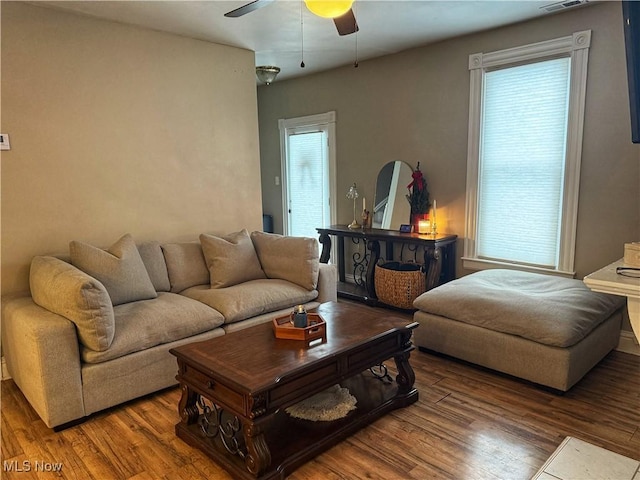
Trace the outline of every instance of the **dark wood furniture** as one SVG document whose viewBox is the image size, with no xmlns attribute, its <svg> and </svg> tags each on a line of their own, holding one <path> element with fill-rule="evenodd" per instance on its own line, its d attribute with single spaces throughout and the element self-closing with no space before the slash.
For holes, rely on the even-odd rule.
<svg viewBox="0 0 640 480">
<path fill-rule="evenodd" d="M 418 400 L 418 392 L 414 387 L 415 375 L 409 363 L 412 331 L 418 324 L 399 317 L 391 317 L 360 304 L 329 302 L 316 309 L 326 322 L 326 338 L 306 346 L 304 342 L 275 338 L 272 323 L 265 323 L 206 341 L 189 344 L 170 350 L 178 359 L 178 379 L 182 393 L 179 405 L 180 422 L 176 426 L 176 434 L 190 445 L 201 449 L 232 474 L 233 478 L 284 478 L 296 468 L 392 409 L 408 406 Z M 356 409 L 343 418 L 332 422 L 313 422 L 292 418 L 285 412 L 285 408 L 338 383 L 347 388 L 357 399 Z M 398 372 L 395 381 L 379 373 L 387 371 L 382 362 L 393 358 Z"/>
<path fill-rule="evenodd" d="M 400 260 L 405 259 L 405 253 L 413 257 L 416 262 L 424 264 L 426 268 L 426 291 L 455 278 L 455 250 L 457 235 L 439 233 L 435 234 L 401 233 L 397 231 L 381 229 L 350 229 L 342 224 L 329 227 L 315 229 L 320 233 L 319 240 L 323 246 L 320 261 L 326 264 L 330 259 L 332 245 L 331 236 L 335 236 L 337 245 L 336 259 L 339 275 L 338 296 L 362 301 L 374 305 L 378 303 L 375 291 L 375 266 L 381 257 L 381 242 L 385 243 L 384 260 L 389 261 L 396 260 L 396 245 L 400 245 Z M 346 283 L 345 238 L 349 238 L 355 244 L 364 245 L 364 253 L 357 252 L 352 255 L 354 283 Z"/>
</svg>

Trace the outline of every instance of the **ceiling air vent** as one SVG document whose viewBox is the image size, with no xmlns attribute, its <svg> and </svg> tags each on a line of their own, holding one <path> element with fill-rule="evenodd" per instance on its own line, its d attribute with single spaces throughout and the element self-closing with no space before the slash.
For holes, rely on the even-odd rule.
<svg viewBox="0 0 640 480">
<path fill-rule="evenodd" d="M 547 5 L 540 8 L 545 10 L 549 12 L 552 12 L 581 5 L 588 3 L 589 0 L 568 0 L 566 1 L 558 2 Z"/>
</svg>

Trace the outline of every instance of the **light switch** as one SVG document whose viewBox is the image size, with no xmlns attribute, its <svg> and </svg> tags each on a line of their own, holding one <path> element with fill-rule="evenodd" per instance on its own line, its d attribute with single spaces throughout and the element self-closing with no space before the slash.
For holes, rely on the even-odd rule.
<svg viewBox="0 0 640 480">
<path fill-rule="evenodd" d="M 275 185 L 278 186 L 280 185 L 280 178 L 279 176 L 275 176 Z"/>
<path fill-rule="evenodd" d="M 10 150 L 9 135 L 7 134 L 0 134 L 0 150 Z"/>
</svg>

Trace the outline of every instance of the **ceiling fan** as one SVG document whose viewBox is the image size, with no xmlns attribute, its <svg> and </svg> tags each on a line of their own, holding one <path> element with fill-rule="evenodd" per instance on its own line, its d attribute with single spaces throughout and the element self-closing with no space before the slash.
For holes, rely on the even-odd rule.
<svg viewBox="0 0 640 480">
<path fill-rule="evenodd" d="M 311 12 L 319 16 L 333 19 L 338 32 L 342 36 L 352 34 L 359 30 L 353 11 L 351 7 L 353 0 L 341 1 L 311 0 L 304 0 L 307 7 Z M 242 16 L 265 6 L 266 6 L 275 0 L 254 0 L 246 4 L 225 14 L 224 16 L 234 18 Z"/>
</svg>

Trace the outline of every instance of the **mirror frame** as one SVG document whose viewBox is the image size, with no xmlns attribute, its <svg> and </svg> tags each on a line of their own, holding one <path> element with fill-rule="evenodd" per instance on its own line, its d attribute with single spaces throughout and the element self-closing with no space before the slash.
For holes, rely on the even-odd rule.
<svg viewBox="0 0 640 480">
<path fill-rule="evenodd" d="M 400 225 L 410 223 L 411 219 L 411 207 L 406 197 L 407 191 L 407 186 L 411 183 L 413 171 L 412 167 L 406 162 L 400 160 L 396 160 L 387 163 L 381 168 L 376 179 L 374 199 L 372 214 L 372 228 L 386 229 L 391 230 L 400 230 Z"/>
</svg>

